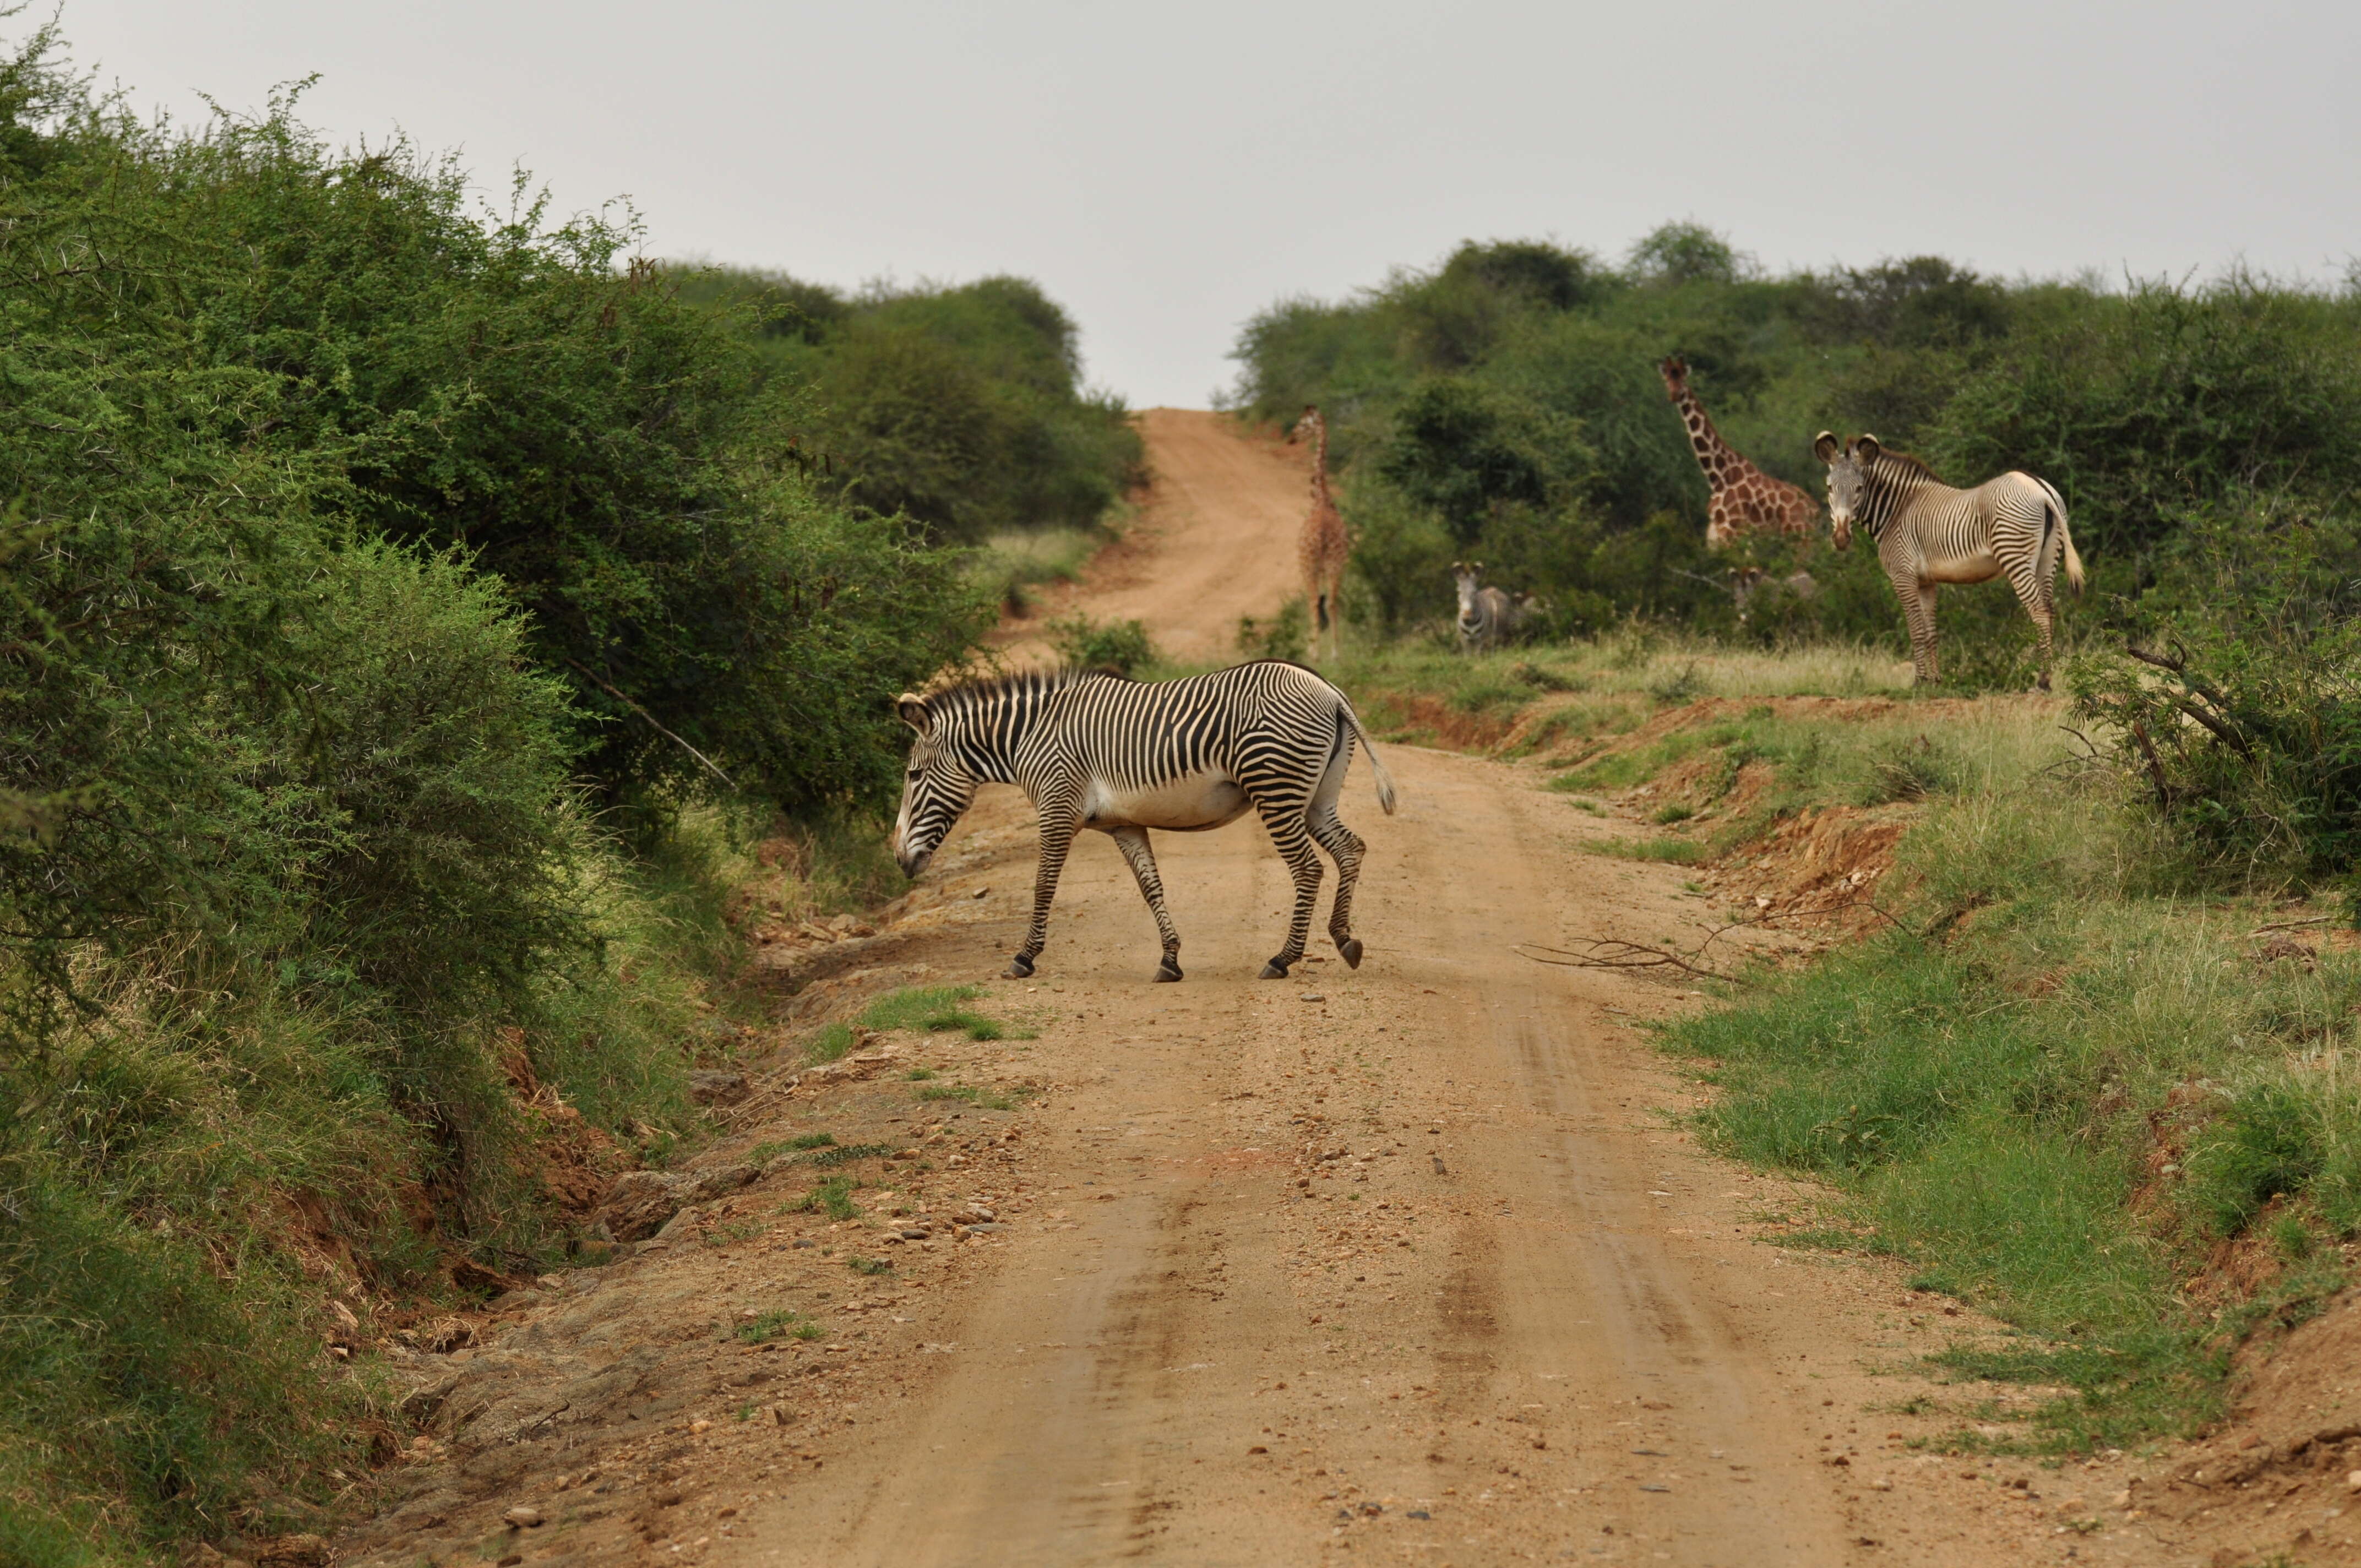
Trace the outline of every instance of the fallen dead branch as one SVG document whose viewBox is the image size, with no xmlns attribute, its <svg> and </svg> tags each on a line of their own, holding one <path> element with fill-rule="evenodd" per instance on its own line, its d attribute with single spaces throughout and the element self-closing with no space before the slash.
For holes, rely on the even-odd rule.
<svg viewBox="0 0 2361 1568">
<path fill-rule="evenodd" d="M 1775 926 L 1781 921 L 1806 918 L 1822 919 L 1855 908 L 1865 908 L 1899 929 L 1908 931 L 1907 925 L 1864 895 L 1822 908 L 1769 912 L 1723 925 L 1710 931 L 1696 948 L 1686 953 L 1654 946 L 1606 938 L 1576 938 L 1584 950 L 1556 948 L 1533 941 L 1510 944 L 1511 950 L 1532 961 L 1560 966 L 1626 970 L 1667 968 L 1734 985 L 1752 986 L 1754 981 L 1695 963 L 1716 940 L 1733 931 Z"/>
<path fill-rule="evenodd" d="M 1584 939 L 1585 952 L 1549 948 L 1536 942 L 1511 943 L 1511 950 L 1532 961 L 1564 967 L 1627 970 L 1670 967 L 1697 976 L 1741 986 L 1754 983 L 1743 978 L 1692 964 L 1680 955 L 1666 949 L 1609 938 Z"/>
</svg>

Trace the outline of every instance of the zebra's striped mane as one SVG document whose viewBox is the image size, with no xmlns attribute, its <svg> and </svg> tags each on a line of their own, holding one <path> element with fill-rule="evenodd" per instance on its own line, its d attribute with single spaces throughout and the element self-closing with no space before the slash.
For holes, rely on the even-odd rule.
<svg viewBox="0 0 2361 1568">
<path fill-rule="evenodd" d="M 1878 462 L 1881 466 L 1891 464 L 1901 469 L 1905 477 L 1929 481 L 1939 484 L 1944 483 L 1927 462 L 1915 455 L 1889 448 L 1881 448 Z"/>
<path fill-rule="evenodd" d="M 950 712 L 966 711 L 1007 696 L 1045 695 L 1092 678 L 1128 680 L 1105 670 L 1069 665 L 1049 670 L 1029 669 L 962 680 L 926 695 L 928 705 Z"/>
</svg>

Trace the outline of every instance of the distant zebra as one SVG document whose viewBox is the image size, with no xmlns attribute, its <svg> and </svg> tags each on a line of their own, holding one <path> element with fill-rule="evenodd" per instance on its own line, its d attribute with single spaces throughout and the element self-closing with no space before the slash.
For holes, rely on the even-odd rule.
<svg viewBox="0 0 2361 1568">
<path fill-rule="evenodd" d="M 1762 567 L 1747 566 L 1734 569 L 1730 574 L 1731 590 L 1739 621 L 1742 624 L 1749 620 L 1752 600 L 1767 587 L 1777 587 L 1796 599 L 1810 599 L 1818 593 L 1818 583 L 1807 571 L 1798 570 L 1783 577 L 1773 578 Z"/>
<path fill-rule="evenodd" d="M 1828 466 L 1833 545 L 1847 549 L 1856 519 L 1876 542 L 1881 561 L 1902 603 L 1912 643 L 1915 677 L 1919 684 L 1938 682 L 1934 608 L 1938 585 L 1980 583 L 2004 573 L 2036 627 L 2039 639 L 2041 690 L 2049 690 L 2055 577 L 2061 557 L 2069 584 L 2080 595 L 2085 572 L 2070 535 L 2065 503 L 2053 485 L 2015 470 L 1969 490 L 1944 485 L 1919 458 L 1883 450 L 1875 436 L 1864 434 L 1847 446 L 1825 430 L 1815 439 L 1814 454 Z"/>
<path fill-rule="evenodd" d="M 1340 877 L 1328 928 L 1347 965 L 1358 968 L 1364 947 L 1349 931 L 1349 911 L 1365 844 L 1340 822 L 1336 808 L 1356 740 L 1368 751 L 1381 807 L 1395 811 L 1394 785 L 1345 694 L 1308 668 L 1279 661 L 1259 661 L 1183 680 L 1146 684 L 1091 672 L 1030 673 L 959 685 L 926 696 L 906 694 L 897 701 L 901 716 L 917 732 L 891 847 L 905 873 L 917 877 L 983 783 L 1016 784 L 1032 799 L 1038 818 L 1039 846 L 1032 923 L 1005 975 L 1029 977 L 1046 939 L 1049 911 L 1076 830 L 1087 828 L 1109 833 L 1128 862 L 1159 929 L 1163 958 L 1154 979 L 1178 981 L 1180 938 L 1167 908 L 1148 836 L 1150 828 L 1192 832 L 1222 827 L 1255 807 L 1294 879 L 1295 899 L 1285 947 L 1260 971 L 1263 979 L 1282 978 L 1302 956 L 1322 875 L 1314 841 L 1335 861 Z"/>
<path fill-rule="evenodd" d="M 1541 607 L 1531 593 L 1510 594 L 1497 587 L 1478 587 L 1484 568 L 1482 563 L 1453 563 L 1458 595 L 1457 634 L 1462 652 L 1480 652 L 1497 645 Z"/>
</svg>

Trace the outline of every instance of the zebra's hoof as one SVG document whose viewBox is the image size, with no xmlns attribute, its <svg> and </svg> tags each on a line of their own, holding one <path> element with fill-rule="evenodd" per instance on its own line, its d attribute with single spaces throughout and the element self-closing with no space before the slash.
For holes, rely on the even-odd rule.
<svg viewBox="0 0 2361 1568">
<path fill-rule="evenodd" d="M 1357 969 L 1363 958 L 1364 947 L 1358 938 L 1349 938 L 1338 945 L 1340 954 L 1346 962 L 1349 968 Z"/>
<path fill-rule="evenodd" d="M 1016 979 L 1031 978 L 1035 973 L 1033 962 L 1020 955 L 1012 958 L 1011 963 L 1004 972 L 1004 978 Z"/>
<path fill-rule="evenodd" d="M 1162 961 L 1152 979 L 1157 982 L 1175 982 L 1183 979 L 1183 972 L 1176 961 L 1168 956 Z"/>
<path fill-rule="evenodd" d="M 1267 962 L 1259 973 L 1258 978 L 1266 980 L 1282 980 L 1288 977 L 1288 967 L 1274 959 Z"/>
</svg>

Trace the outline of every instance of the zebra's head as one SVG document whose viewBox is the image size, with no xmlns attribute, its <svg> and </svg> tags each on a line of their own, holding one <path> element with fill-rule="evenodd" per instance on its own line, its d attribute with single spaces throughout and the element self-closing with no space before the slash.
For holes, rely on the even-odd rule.
<svg viewBox="0 0 2361 1568">
<path fill-rule="evenodd" d="M 1481 563 L 1455 562 L 1452 566 L 1456 584 L 1459 619 L 1465 623 L 1477 620 L 1477 597 L 1479 591 L 1484 566 Z"/>
<path fill-rule="evenodd" d="M 927 699 L 906 692 L 896 700 L 900 716 L 917 733 L 906 764 L 905 785 L 890 846 L 898 864 L 909 878 L 921 874 L 945 836 L 972 803 L 979 782 L 962 763 L 955 748 L 946 743 L 943 717 L 936 712 Z"/>
<path fill-rule="evenodd" d="M 1871 470 L 1883 448 L 1875 436 L 1865 433 L 1848 445 L 1839 442 L 1831 432 L 1822 431 L 1814 443 L 1814 455 L 1828 466 L 1832 543 L 1839 552 L 1850 545 L 1852 524 L 1865 499 Z"/>
</svg>

